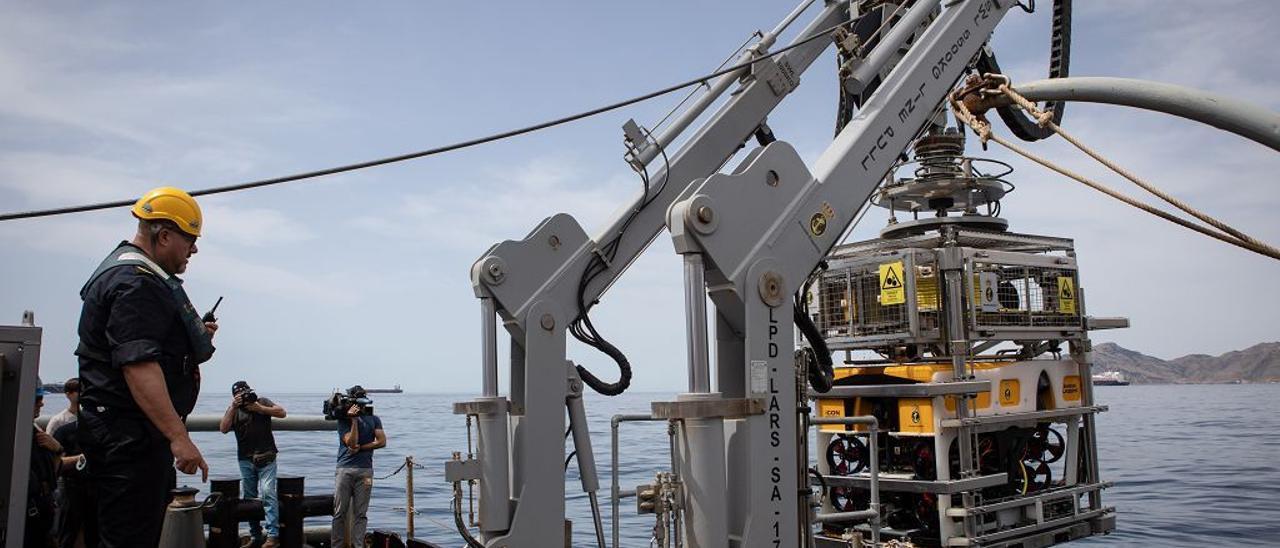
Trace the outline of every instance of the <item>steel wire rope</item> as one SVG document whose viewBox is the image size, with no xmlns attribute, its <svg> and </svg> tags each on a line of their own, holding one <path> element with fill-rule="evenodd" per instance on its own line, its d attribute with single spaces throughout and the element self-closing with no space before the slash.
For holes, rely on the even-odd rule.
<svg viewBox="0 0 1280 548">
<path fill-rule="evenodd" d="M 1226 243 L 1275 259 L 1280 260 L 1280 250 L 1268 245 L 1238 238 L 1228 233 L 1219 232 L 1182 218 L 1142 202 L 1036 155 L 993 133 L 990 123 L 973 115 L 953 91 L 949 96 L 949 101 L 958 118 L 975 131 L 983 143 L 993 141 L 1018 154 L 1049 169 L 1083 184 L 1119 201 L 1173 223 Z"/>
<path fill-rule="evenodd" d="M 329 175 L 359 170 L 451 152 L 518 136 L 566 124 L 643 102 L 728 74 L 753 66 L 756 62 L 774 57 L 829 35 L 848 23 L 841 23 L 822 30 L 777 50 L 705 75 L 634 97 L 588 110 L 523 127 L 424 150 L 372 160 L 272 178 L 195 190 L 188 193 L 193 196 L 199 196 L 233 192 L 311 179 Z M 5 221 L 94 211 L 118 207 L 132 206 L 136 200 L 131 199 L 0 214 L 0 221 Z"/>
<path fill-rule="evenodd" d="M 690 99 L 696 95 L 701 88 L 710 89 L 710 86 L 706 80 L 702 80 L 679 102 L 662 117 L 649 132 L 655 132 L 664 125 L 670 118 L 675 113 Z M 753 38 L 758 40 L 764 37 L 763 33 L 758 30 L 750 34 L 750 36 L 717 66 L 715 70 L 720 70 L 742 52 L 751 42 Z"/>
</svg>

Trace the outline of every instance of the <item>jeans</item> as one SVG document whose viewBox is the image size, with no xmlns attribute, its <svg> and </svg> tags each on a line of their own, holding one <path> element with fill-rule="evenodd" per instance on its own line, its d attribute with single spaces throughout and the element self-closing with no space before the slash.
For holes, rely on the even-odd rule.
<svg viewBox="0 0 1280 548">
<path fill-rule="evenodd" d="M 263 503 L 265 514 L 265 529 L 268 537 L 279 537 L 278 522 L 279 507 L 277 489 L 277 463 L 273 461 L 261 467 L 255 467 L 250 459 L 239 459 L 239 465 L 241 476 L 241 484 L 242 498 L 260 498 Z M 255 537 L 261 537 L 264 527 L 256 520 L 249 524 L 251 535 Z"/>
<path fill-rule="evenodd" d="M 331 548 L 363 547 L 367 525 L 367 509 L 370 501 L 373 479 L 373 468 L 336 468 L 334 503 L 334 513 L 331 531 Z M 347 543 L 348 533 L 347 519 L 352 521 L 349 533 L 351 544 Z"/>
</svg>

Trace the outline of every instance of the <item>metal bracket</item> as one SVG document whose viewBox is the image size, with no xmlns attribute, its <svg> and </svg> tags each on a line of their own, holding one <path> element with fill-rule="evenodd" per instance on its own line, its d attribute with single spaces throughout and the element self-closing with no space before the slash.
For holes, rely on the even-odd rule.
<svg viewBox="0 0 1280 548">
<path fill-rule="evenodd" d="M 1086 330 L 1094 330 L 1113 329 L 1126 328 L 1130 327 L 1130 322 L 1128 318 L 1120 317 L 1094 317 L 1090 316 L 1085 318 Z"/>
<path fill-rule="evenodd" d="M 772 58 L 764 58 L 753 63 L 751 72 L 751 76 L 765 81 L 775 96 L 781 97 L 787 95 L 799 86 L 799 78 L 794 69 L 784 57 L 776 61 Z"/>
<path fill-rule="evenodd" d="M 455 402 L 453 405 L 453 414 L 458 415 L 482 415 L 496 413 L 504 411 L 511 411 L 511 406 L 510 401 L 505 399 L 493 399 L 477 400 L 462 402 Z"/>
<path fill-rule="evenodd" d="M 480 466 L 479 461 L 473 458 L 463 460 L 450 460 L 445 462 L 445 469 L 446 481 L 450 483 L 455 482 L 481 479 Z"/>
<path fill-rule="evenodd" d="M 651 408 L 653 419 L 687 419 L 720 417 L 725 418 L 741 418 L 765 413 L 763 405 L 758 399 L 721 399 L 717 400 L 697 400 L 666 402 L 652 402 Z"/>
</svg>

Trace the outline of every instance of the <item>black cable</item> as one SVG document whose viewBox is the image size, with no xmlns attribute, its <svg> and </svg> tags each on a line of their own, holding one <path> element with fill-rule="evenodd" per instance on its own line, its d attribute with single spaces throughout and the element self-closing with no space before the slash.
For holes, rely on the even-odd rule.
<svg viewBox="0 0 1280 548">
<path fill-rule="evenodd" d="M 629 387 L 632 374 L 630 362 L 623 352 L 600 335 L 589 318 L 589 311 L 598 301 L 587 302 L 586 295 L 591 281 L 609 269 L 616 256 L 620 240 L 636 217 L 664 191 L 670 179 L 670 163 L 665 148 L 659 145 L 658 149 L 664 163 L 664 174 L 662 183 L 651 193 L 649 176 L 647 166 L 639 171 L 643 187 L 643 198 L 623 222 L 617 234 L 594 255 L 584 271 L 578 286 L 578 317 L 569 325 L 569 332 L 578 340 L 604 353 L 614 360 L 619 369 L 619 381 L 611 383 L 602 380 L 581 365 L 577 365 L 577 370 L 584 383 L 598 393 L 608 396 L 620 395 Z"/>
<path fill-rule="evenodd" d="M 1069 70 L 1071 44 L 1072 0 L 1055 0 L 1053 7 L 1050 58 L 1048 74 L 1050 79 L 1069 77 Z M 1041 127 L 1014 105 L 996 108 L 1000 118 L 1015 136 L 1022 140 L 1031 142 L 1041 140 L 1054 135 L 1054 131 L 1046 127 Z M 976 64 L 977 71 L 981 73 L 1003 74 L 994 54 L 984 48 Z M 1045 103 L 1044 111 L 1052 113 L 1052 120 L 1055 125 L 1060 125 L 1065 111 L 1065 102 L 1051 101 Z"/>
<path fill-rule="evenodd" d="M 462 537 L 468 548 L 485 548 L 483 544 L 476 540 L 463 520 L 461 511 L 460 502 L 461 490 L 457 481 L 455 482 L 454 493 L 451 504 L 457 529 L 459 533 Z"/>
<path fill-rule="evenodd" d="M 450 152 L 530 133 L 576 121 L 649 100 L 749 67 L 760 60 L 774 57 L 828 35 L 844 25 L 840 24 L 821 31 L 809 37 L 774 51 L 735 65 L 649 93 L 582 112 L 512 130 L 416 152 L 302 173 L 255 181 L 190 191 L 193 197 L 238 191 L 285 183 L 363 169 Z M 130 199 L 57 208 L 0 214 L 0 221 L 14 220 L 93 211 L 118 207 L 132 206 L 136 200 Z"/>
<path fill-rule="evenodd" d="M 807 370 L 807 374 L 810 386 L 818 393 L 826 393 L 833 387 L 834 381 L 833 363 L 830 350 L 820 332 L 809 315 L 806 297 L 813 283 L 826 268 L 826 261 L 821 261 L 799 291 L 793 296 L 793 320 L 800 332 L 809 342 L 811 348 L 802 350 L 801 359 L 812 360 Z"/>
</svg>

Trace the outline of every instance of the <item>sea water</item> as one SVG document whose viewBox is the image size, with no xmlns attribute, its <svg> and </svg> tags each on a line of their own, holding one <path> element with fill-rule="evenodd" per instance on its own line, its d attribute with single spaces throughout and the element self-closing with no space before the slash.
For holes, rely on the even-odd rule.
<svg viewBox="0 0 1280 548">
<path fill-rule="evenodd" d="M 1099 449 L 1103 478 L 1116 484 L 1103 495 L 1104 504 L 1118 508 L 1117 532 L 1077 544 L 1093 546 L 1280 546 L 1280 385 L 1150 385 L 1096 388 L 1097 402 L 1111 408 L 1099 416 Z M 467 452 L 465 418 L 452 414 L 452 402 L 470 399 L 472 395 L 408 394 L 375 394 L 375 407 L 387 432 L 388 446 L 374 454 L 375 474 L 379 479 L 396 471 L 409 454 L 424 467 L 415 471 L 416 536 L 450 547 L 462 545 L 449 508 L 452 487 L 443 481 L 443 463 L 456 451 Z M 331 494 L 338 441 L 336 432 L 277 432 L 279 474 L 305 476 L 307 494 Z M 670 469 L 665 423 L 627 423 L 622 426 L 619 474 L 623 490 L 651 482 L 655 471 Z M 614 399 L 588 395 L 586 402 L 601 486 L 600 494 L 607 538 L 609 534 L 609 420 L 616 413 L 648 413 L 650 401 L 672 399 L 671 394 L 629 393 Z M 406 475 L 403 471 L 375 482 L 368 518 L 370 528 L 406 533 Z M 573 523 L 574 546 L 594 546 L 589 506 L 577 478 L 577 462 L 571 462 L 566 475 L 567 513 Z M 208 461 L 214 477 L 236 477 L 234 434 L 198 433 L 193 437 Z M 636 515 L 634 498 L 621 500 L 621 531 L 622 546 L 648 546 L 654 517 Z M 295 415 L 319 415 L 324 394 L 278 394 L 263 392 Z M 203 394 L 195 413 L 222 413 L 229 401 L 229 395 Z M 198 478 L 180 477 L 179 482 L 201 487 Z M 307 525 L 328 523 L 326 518 L 310 518 Z"/>
</svg>

